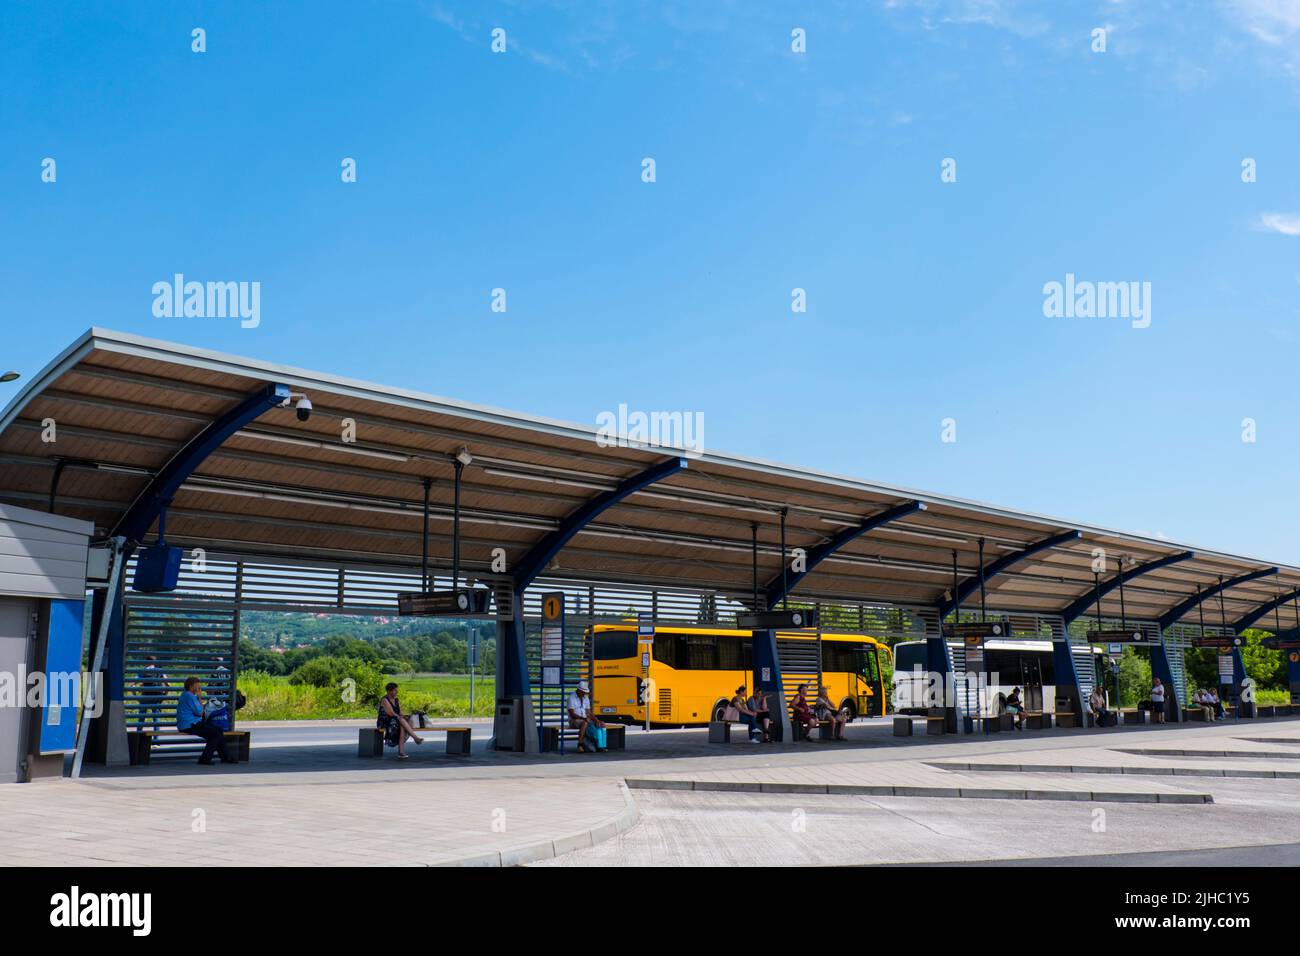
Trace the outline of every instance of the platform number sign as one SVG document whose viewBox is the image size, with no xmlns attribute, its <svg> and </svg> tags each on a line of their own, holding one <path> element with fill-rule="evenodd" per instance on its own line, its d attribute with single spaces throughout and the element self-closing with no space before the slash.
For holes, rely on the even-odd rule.
<svg viewBox="0 0 1300 956">
<path fill-rule="evenodd" d="M 544 594 L 542 600 L 541 654 L 543 683 L 549 685 L 558 685 L 563 681 L 564 659 L 564 595 L 561 591 Z"/>
</svg>

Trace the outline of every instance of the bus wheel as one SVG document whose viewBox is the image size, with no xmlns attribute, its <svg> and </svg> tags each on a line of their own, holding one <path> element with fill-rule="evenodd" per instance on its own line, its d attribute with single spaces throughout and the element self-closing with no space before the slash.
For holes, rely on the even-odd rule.
<svg viewBox="0 0 1300 956">
<path fill-rule="evenodd" d="M 846 720 L 850 722 L 856 719 L 856 708 L 853 702 L 846 698 L 841 704 L 839 709 L 840 713 Z"/>
<path fill-rule="evenodd" d="M 711 719 L 715 722 L 721 722 L 724 720 L 726 707 L 729 706 L 729 701 L 719 699 L 714 705 Z"/>
</svg>

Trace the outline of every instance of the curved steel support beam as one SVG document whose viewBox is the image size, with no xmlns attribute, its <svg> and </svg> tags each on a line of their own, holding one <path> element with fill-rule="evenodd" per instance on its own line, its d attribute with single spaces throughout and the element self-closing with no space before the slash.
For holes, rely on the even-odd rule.
<svg viewBox="0 0 1300 956">
<path fill-rule="evenodd" d="M 807 552 L 804 570 L 796 573 L 777 574 L 763 587 L 767 609 L 771 609 L 820 563 L 857 538 L 888 523 L 917 512 L 926 510 L 926 506 L 920 501 L 910 501 L 868 517 L 861 524 L 843 529 L 827 541 Z"/>
<path fill-rule="evenodd" d="M 979 589 L 982 576 L 985 582 L 1020 562 L 1040 552 L 1077 539 L 1082 535 L 1079 530 L 1069 530 L 1031 543 L 1021 550 L 1007 554 L 991 562 L 984 568 L 983 573 L 970 576 L 958 585 L 957 594 L 940 602 L 938 606 L 940 620 Z"/>
<path fill-rule="evenodd" d="M 1246 629 L 1251 627 L 1270 612 L 1300 597 L 1300 588 L 1276 598 L 1259 606 L 1236 621 L 1232 626 L 1233 632 L 1237 634 Z"/>
<path fill-rule="evenodd" d="M 1156 619 L 1161 632 L 1178 621 L 1186 614 L 1195 609 L 1199 604 L 1223 591 L 1247 582 L 1279 573 L 1279 568 L 1273 567 L 1250 572 L 1221 582 L 1209 587 L 1179 603 Z"/>
<path fill-rule="evenodd" d="M 604 511 L 631 495 L 676 473 L 687 468 L 687 458 L 678 457 L 665 460 L 621 482 L 614 488 L 601 493 L 566 517 L 557 528 L 532 547 L 517 564 L 513 575 L 515 591 L 521 594 L 573 537 Z"/>
<path fill-rule="evenodd" d="M 1108 581 L 1101 584 L 1099 589 L 1093 589 L 1070 604 L 1061 612 L 1064 620 L 1064 626 L 1068 628 L 1071 623 L 1080 617 L 1096 603 L 1099 597 L 1103 597 L 1119 587 L 1121 583 L 1126 583 L 1137 577 L 1166 566 L 1195 558 L 1195 551 L 1186 551 L 1176 554 L 1157 558 L 1129 570 L 1121 571 Z"/>
<path fill-rule="evenodd" d="M 131 542 L 140 542 L 163 510 L 169 505 L 176 492 L 198 466 L 233 434 L 271 408 L 284 404 L 290 397 L 290 387 L 282 384 L 267 383 L 211 422 L 198 434 L 189 440 L 153 477 L 111 531 L 109 536 L 123 536 Z"/>
</svg>

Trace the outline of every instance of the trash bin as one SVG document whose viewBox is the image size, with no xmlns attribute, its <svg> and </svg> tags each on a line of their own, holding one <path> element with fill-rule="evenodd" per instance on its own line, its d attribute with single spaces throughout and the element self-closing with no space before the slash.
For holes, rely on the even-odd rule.
<svg viewBox="0 0 1300 956">
<path fill-rule="evenodd" d="M 495 720 L 496 750 L 520 751 L 524 749 L 521 699 L 513 697 L 498 698 Z"/>
</svg>

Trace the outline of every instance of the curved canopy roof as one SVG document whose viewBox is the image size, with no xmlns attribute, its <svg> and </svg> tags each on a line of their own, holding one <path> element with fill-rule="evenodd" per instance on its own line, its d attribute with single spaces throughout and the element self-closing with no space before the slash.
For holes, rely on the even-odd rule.
<svg viewBox="0 0 1300 956">
<path fill-rule="evenodd" d="M 182 485 L 168 511 L 167 538 L 174 543 L 228 553 L 415 567 L 421 562 L 423 479 L 431 479 L 431 561 L 450 563 L 453 456 L 464 446 L 474 457 L 463 476 L 461 560 L 470 572 L 487 572 L 496 547 L 514 564 L 585 503 L 676 454 L 660 449 L 600 446 L 596 429 L 97 328 L 84 334 L 26 387 L 0 416 L 0 501 L 45 508 L 58 470 L 55 512 L 89 520 L 107 535 L 157 474 L 193 437 L 269 382 L 308 394 L 315 409 L 307 422 L 298 421 L 292 408 L 271 408 L 227 438 Z M 1230 626 L 1300 589 L 1300 569 L 1006 508 L 708 451 L 677 471 L 610 506 L 568 541 L 543 570 L 549 576 L 709 588 L 747 600 L 751 586 L 751 528 L 757 524 L 760 581 L 780 577 L 780 509 L 787 508 L 787 545 L 813 553 L 838 536 L 843 543 L 796 584 L 793 597 L 935 606 L 949 598 L 955 549 L 961 578 L 978 581 L 978 546 L 984 538 L 987 581 L 989 608 L 1023 612 L 1092 614 L 1093 551 L 1103 547 L 1109 560 L 1103 581 L 1114 578 L 1120 556 L 1128 568 L 1168 561 L 1124 585 L 1129 617 L 1196 620 L 1195 591 L 1248 575 L 1258 575 L 1223 592 Z M 852 530 L 893 507 L 906 512 L 911 501 L 923 506 L 854 537 Z M 1300 625 L 1290 599 L 1281 608 L 1281 627 Z M 1105 614 L 1119 615 L 1118 590 L 1103 598 Z M 343 419 L 355 421 L 356 442 L 342 442 Z M 1207 624 L 1220 621 L 1217 596 L 1205 608 Z M 54 419 L 56 441 L 43 441 L 43 420 Z M 1271 610 L 1257 624 L 1272 628 Z"/>
</svg>

